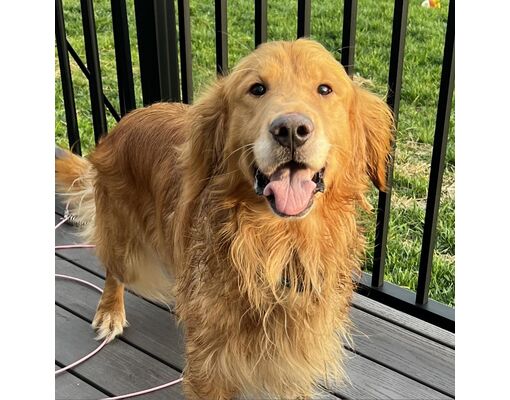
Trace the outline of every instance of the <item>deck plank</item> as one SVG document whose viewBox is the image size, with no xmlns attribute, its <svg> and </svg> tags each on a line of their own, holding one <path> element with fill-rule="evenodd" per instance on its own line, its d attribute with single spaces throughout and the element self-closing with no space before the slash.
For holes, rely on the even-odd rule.
<svg viewBox="0 0 510 400">
<path fill-rule="evenodd" d="M 371 359 L 424 383 L 429 386 L 454 396 L 455 390 L 454 362 L 455 352 L 451 349 L 391 323 L 353 307 L 350 314 L 354 324 L 355 350 L 361 355 Z"/>
<path fill-rule="evenodd" d="M 162 384 L 180 377 L 179 372 L 152 358 L 143 352 L 119 340 L 110 343 L 93 357 L 74 368 L 74 372 L 88 380 L 94 382 L 104 391 L 117 395 L 145 389 Z M 56 362 L 67 365 L 94 349 L 98 344 L 94 339 L 94 335 L 88 323 L 80 318 L 56 305 L 55 330 L 58 344 L 55 349 Z M 184 399 L 180 385 L 171 386 L 143 397 L 153 400 Z"/>
<path fill-rule="evenodd" d="M 77 249 L 57 250 L 55 253 L 69 260 L 79 263 L 88 267 L 93 267 L 95 270 L 100 271 L 104 274 L 104 269 L 95 254 L 93 249 L 83 248 L 75 248 Z M 64 222 L 55 232 L 55 245 L 82 244 L 83 240 L 78 234 L 77 228 Z M 55 213 L 55 225 L 61 221 L 61 216 Z"/>
<path fill-rule="evenodd" d="M 353 297 L 353 306 L 363 311 L 370 313 L 407 329 L 445 345 L 453 349 L 455 348 L 455 334 L 412 316 L 398 311 L 386 305 L 362 295 L 355 293 Z"/>
<path fill-rule="evenodd" d="M 395 372 L 376 363 L 358 356 L 353 353 L 349 353 L 350 358 L 347 362 L 347 371 L 352 384 L 333 388 L 333 392 L 343 398 L 392 399 L 399 399 L 412 398 L 417 395 L 423 399 L 431 399 L 448 398 L 440 393 Z M 131 324 L 125 331 L 124 337 L 144 349 L 158 355 L 166 362 L 173 363 L 173 355 L 177 350 L 175 343 L 169 342 L 167 337 L 161 335 L 162 331 L 166 332 L 169 327 L 168 320 L 161 315 L 167 312 L 131 294 L 126 294 L 126 303 L 127 317 Z M 91 319 L 94 313 L 97 302 L 97 295 L 86 287 L 80 288 L 68 289 L 60 288 L 57 301 L 70 305 L 75 310 Z M 62 273 L 66 272 L 96 284 L 102 285 L 102 279 L 64 260 L 58 260 L 57 265 L 57 272 Z M 135 318 L 130 311 L 135 311 L 144 302 L 148 304 L 148 308 Z M 155 323 L 138 323 L 137 318 L 153 319 L 159 321 Z M 175 364 L 182 369 L 182 364 Z"/>
<path fill-rule="evenodd" d="M 433 399 L 454 397 L 454 371 L 455 335 L 355 293 L 351 315 L 356 329 L 354 333 L 355 350 L 358 354 L 350 352 L 346 365 L 351 384 L 330 390 L 337 396 L 348 399 L 408 399 L 412 398 Z M 126 293 L 126 303 L 127 317 L 131 324 L 119 342 L 128 347 L 132 345 L 141 350 L 144 355 L 173 367 L 179 372 L 183 366 L 182 331 L 176 326 L 173 314 L 131 293 Z M 57 250 L 56 266 L 57 272 L 66 273 L 86 279 L 101 286 L 104 278 L 104 270 L 91 249 Z M 62 284 L 57 285 L 56 299 L 82 318 L 89 335 L 93 334 L 89 323 L 94 313 L 100 295 L 91 289 L 74 284 Z M 81 239 L 76 233 L 76 227 L 64 223 L 55 233 L 56 244 L 80 243 Z M 62 213 L 62 209 L 56 201 L 56 212 Z M 62 218 L 55 214 L 55 224 Z M 329 398 L 336 398 L 330 394 L 322 394 Z"/>
<path fill-rule="evenodd" d="M 92 400 L 96 400 L 102 398 L 107 397 L 106 393 L 102 392 L 68 372 L 64 372 L 55 377 L 55 400 L 67 400 L 71 399 Z M 55 370 L 62 368 L 55 364 Z"/>
<path fill-rule="evenodd" d="M 181 371 L 184 366 L 183 356 L 184 352 L 182 331 L 176 325 L 175 318 L 173 314 L 160 308 L 133 294 L 126 292 L 125 297 L 126 312 L 130 324 L 121 337 L 126 343 L 133 344 L 148 354 Z M 66 281 L 57 283 L 56 300 L 57 304 L 61 304 L 78 314 L 90 323 L 94 315 L 99 296 L 98 292 L 84 285 Z M 56 258 L 56 273 L 69 275 L 86 280 L 100 287 L 104 287 L 104 281 L 93 274 L 72 264 L 65 260 Z M 320 399 L 338 400 L 338 396 L 324 392 L 319 395 Z M 92 331 L 90 324 L 87 328 Z"/>
<path fill-rule="evenodd" d="M 181 330 L 176 326 L 175 317 L 171 313 L 156 306 L 131 293 L 125 292 L 125 305 L 127 318 L 130 325 L 124 332 L 122 337 L 130 343 L 134 343 L 145 351 L 157 357 L 181 372 L 184 365 L 184 348 Z M 65 306 L 91 323 L 94 316 L 100 294 L 93 289 L 78 283 L 63 281 L 59 279 L 56 283 L 56 302 Z M 104 287 L 104 280 L 64 260 L 56 258 L 56 273 L 69 275 L 86 280 L 100 287 Z M 88 330 L 92 331 L 92 327 L 88 325 Z"/>
<path fill-rule="evenodd" d="M 412 379 L 406 377 L 377 363 L 355 354 L 349 352 L 349 357 L 346 361 L 345 366 L 350 382 L 340 387 L 333 388 L 334 393 L 338 393 L 342 397 L 347 399 L 366 400 L 403 400 L 418 399 L 423 400 L 428 399 L 432 400 L 447 399 L 451 399 L 451 397 L 436 391 Z"/>
</svg>

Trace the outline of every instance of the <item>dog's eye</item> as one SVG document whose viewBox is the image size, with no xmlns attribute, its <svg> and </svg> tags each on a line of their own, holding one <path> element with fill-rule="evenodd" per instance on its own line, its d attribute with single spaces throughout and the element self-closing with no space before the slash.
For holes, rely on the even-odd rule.
<svg viewBox="0 0 510 400">
<path fill-rule="evenodd" d="M 330 86 L 325 84 L 322 84 L 318 86 L 317 90 L 320 95 L 324 96 L 329 95 L 333 91 L 331 87 Z"/>
<path fill-rule="evenodd" d="M 261 96 L 266 93 L 266 88 L 263 84 L 259 83 L 256 83 L 252 85 L 249 90 L 252 95 L 257 96 Z"/>
</svg>

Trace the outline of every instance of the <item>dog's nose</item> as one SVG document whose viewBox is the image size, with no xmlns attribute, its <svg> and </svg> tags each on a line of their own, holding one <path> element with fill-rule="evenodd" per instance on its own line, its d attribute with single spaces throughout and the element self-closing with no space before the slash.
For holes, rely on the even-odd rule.
<svg viewBox="0 0 510 400">
<path fill-rule="evenodd" d="M 277 117 L 270 125 L 269 130 L 277 142 L 283 146 L 289 148 L 302 146 L 312 135 L 314 128 L 312 121 L 305 115 L 297 113 L 289 113 Z"/>
</svg>

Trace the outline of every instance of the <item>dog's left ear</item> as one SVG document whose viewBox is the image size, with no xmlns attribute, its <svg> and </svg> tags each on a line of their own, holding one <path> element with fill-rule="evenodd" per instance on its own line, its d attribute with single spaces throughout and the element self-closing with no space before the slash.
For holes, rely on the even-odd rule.
<svg viewBox="0 0 510 400">
<path fill-rule="evenodd" d="M 386 191 L 386 169 L 388 160 L 390 155 L 391 143 L 393 137 L 394 125 L 393 115 L 391 110 L 385 102 L 377 96 L 362 88 L 359 83 L 353 82 L 355 94 L 353 102 L 353 108 L 352 116 L 354 120 L 354 128 L 364 144 L 364 150 L 366 162 L 366 169 L 367 173 L 376 187 L 380 190 Z"/>
</svg>

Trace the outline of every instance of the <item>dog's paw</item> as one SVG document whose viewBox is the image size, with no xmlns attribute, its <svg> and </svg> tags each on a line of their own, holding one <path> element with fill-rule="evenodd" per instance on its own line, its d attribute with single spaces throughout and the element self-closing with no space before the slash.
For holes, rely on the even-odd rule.
<svg viewBox="0 0 510 400">
<path fill-rule="evenodd" d="M 96 340 L 101 340 L 106 338 L 107 342 L 109 342 L 119 335 L 123 334 L 123 328 L 129 326 L 124 311 L 105 311 L 100 308 L 97 311 L 93 321 L 92 326 L 97 332 Z"/>
</svg>

